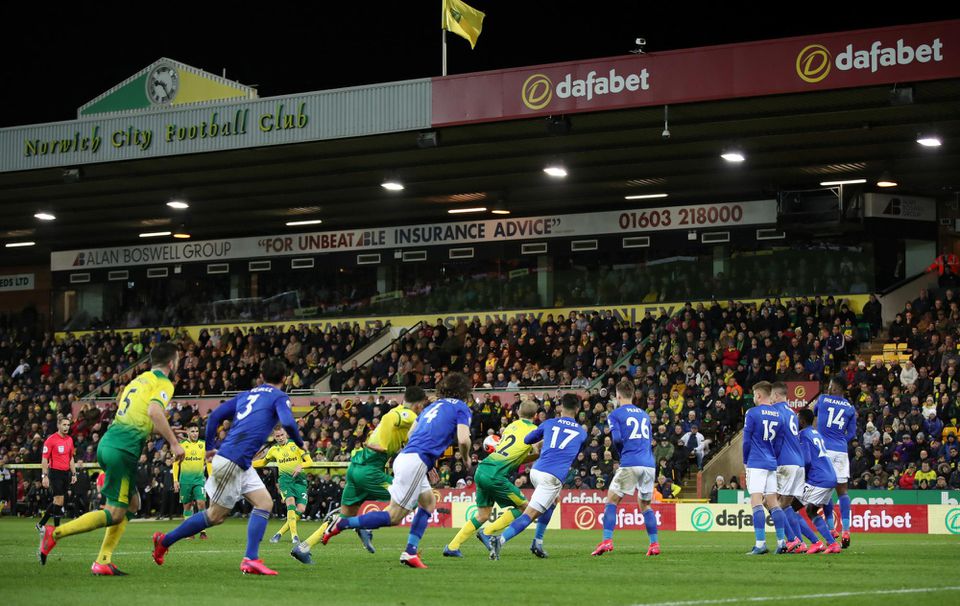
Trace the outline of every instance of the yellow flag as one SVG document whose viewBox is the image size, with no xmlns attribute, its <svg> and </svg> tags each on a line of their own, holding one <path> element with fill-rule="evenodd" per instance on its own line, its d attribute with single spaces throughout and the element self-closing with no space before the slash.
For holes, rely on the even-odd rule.
<svg viewBox="0 0 960 606">
<path fill-rule="evenodd" d="M 486 14 L 459 0 L 443 0 L 442 28 L 469 40 L 472 49 L 476 44 L 482 29 L 482 22 Z"/>
</svg>

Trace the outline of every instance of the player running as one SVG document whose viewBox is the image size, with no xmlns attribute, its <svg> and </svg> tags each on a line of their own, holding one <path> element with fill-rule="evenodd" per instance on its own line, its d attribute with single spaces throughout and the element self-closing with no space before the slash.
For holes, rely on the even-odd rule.
<svg viewBox="0 0 960 606">
<path fill-rule="evenodd" d="M 91 568 L 94 575 L 116 576 L 125 575 L 112 562 L 112 555 L 124 532 L 129 518 L 139 509 L 140 499 L 136 486 L 138 459 L 148 437 L 155 432 L 162 436 L 170 445 L 171 454 L 176 462 L 183 459 L 184 451 L 166 419 L 165 412 L 173 394 L 174 388 L 169 378 L 177 369 L 179 362 L 179 352 L 172 343 L 160 343 L 151 350 L 150 355 L 152 369 L 138 376 L 123 389 L 118 400 L 118 408 L 112 423 L 101 439 L 97 451 L 97 460 L 105 475 L 105 481 L 100 493 L 107 503 L 102 509 L 86 513 L 78 518 L 57 528 L 46 526 L 39 550 L 40 564 L 45 564 L 50 552 L 62 538 L 107 527 L 98 557 Z"/>
<path fill-rule="evenodd" d="M 76 464 L 74 459 L 75 449 L 73 438 L 69 435 L 70 421 L 67 417 L 59 418 L 57 427 L 58 431 L 48 437 L 44 442 L 41 461 L 42 481 L 42 487 L 49 489 L 52 497 L 50 503 L 36 527 L 39 532 L 44 532 L 44 528 L 48 520 L 53 517 L 54 527 L 58 527 L 63 513 L 64 500 L 69 485 L 74 484 L 77 480 Z"/>
<path fill-rule="evenodd" d="M 842 548 L 847 548 L 850 544 L 851 514 L 851 500 L 847 490 L 847 484 L 849 477 L 848 443 L 856 438 L 857 426 L 857 415 L 853 406 L 843 397 L 844 387 L 839 378 L 835 377 L 829 381 L 827 393 L 819 396 L 813 410 L 816 416 L 817 428 L 823 439 L 837 477 L 837 484 L 836 488 L 840 510 L 842 533 Z M 828 525 L 833 526 L 833 509 L 832 500 L 824 507 Z"/>
<path fill-rule="evenodd" d="M 226 419 L 231 421 L 229 432 L 218 450 L 206 452 L 208 457 L 213 456 L 210 475 L 206 482 L 205 488 L 211 502 L 209 509 L 193 515 L 168 534 L 158 532 L 153 535 L 153 560 L 161 566 L 168 549 L 178 541 L 224 521 L 241 497 L 246 499 L 253 507 L 248 523 L 246 552 L 239 568 L 243 574 L 276 575 L 276 572 L 266 567 L 259 557 L 258 550 L 267 526 L 272 505 L 272 498 L 257 473 L 251 466 L 251 461 L 278 422 L 285 428 L 298 447 L 303 445 L 297 426 L 291 411 L 291 402 L 281 388 L 286 374 L 286 364 L 278 358 L 268 358 L 261 366 L 261 385 L 227 400 L 210 414 L 206 427 L 206 444 L 213 444 L 219 427 Z"/>
<path fill-rule="evenodd" d="M 181 503 L 184 509 L 185 518 L 189 507 L 194 515 L 206 508 L 206 498 L 203 488 L 207 466 L 206 457 L 205 441 L 199 439 L 199 427 L 196 422 L 192 422 L 187 425 L 187 440 L 180 443 L 185 452 L 183 462 L 175 461 L 172 468 L 174 480 L 174 492 L 179 493 Z M 200 539 L 207 539 L 206 531 L 200 531 Z"/>
<path fill-rule="evenodd" d="M 753 522 L 756 543 L 753 549 L 746 555 L 761 555 L 769 553 L 766 543 L 765 519 L 763 504 L 767 507 L 774 522 L 778 543 L 778 547 L 785 544 L 784 515 L 777 499 L 777 457 L 779 453 L 780 443 L 777 438 L 779 432 L 783 431 L 781 415 L 771 404 L 771 395 L 772 385 L 764 380 L 753 385 L 753 395 L 756 406 L 746 411 L 743 438 L 743 460 L 745 465 L 747 485 L 753 511 Z"/>
<path fill-rule="evenodd" d="M 571 393 L 562 395 L 560 406 L 560 417 L 547 420 L 523 439 L 530 445 L 543 441 L 541 455 L 533 466 L 530 476 L 535 490 L 523 514 L 511 523 L 502 534 L 490 539 L 490 559 L 499 560 L 503 545 L 536 520 L 538 536 L 542 537 L 549 523 L 567 473 L 586 439 L 587 433 L 574 419 L 582 407 L 579 397 Z"/>
<path fill-rule="evenodd" d="M 428 402 L 426 393 L 421 387 L 411 386 L 406 388 L 402 405 L 393 408 L 385 413 L 362 447 L 354 450 L 346 474 L 346 481 L 341 499 L 339 514 L 343 517 L 357 516 L 364 501 L 390 501 L 389 488 L 393 481 L 392 477 L 385 472 L 387 461 L 399 453 L 407 441 L 410 430 L 423 408 Z M 311 548 L 320 542 L 329 524 L 325 523 L 303 542 L 293 548 L 290 555 L 306 564 L 312 564 Z M 371 553 L 375 553 L 370 530 L 357 527 L 356 531 L 366 549 Z"/>
<path fill-rule="evenodd" d="M 320 541 L 324 544 L 344 530 L 360 528 L 370 530 L 386 526 L 397 526 L 409 512 L 417 509 L 412 521 L 406 550 L 400 556 L 400 563 L 413 568 L 427 568 L 418 555 L 418 546 L 436 506 L 436 499 L 428 479 L 428 474 L 439 458 L 456 437 L 465 471 L 469 473 L 471 440 L 470 435 L 471 412 L 464 401 L 473 390 L 465 374 L 453 372 L 442 378 L 436 393 L 440 398 L 426 408 L 411 428 L 409 442 L 396 457 L 393 464 L 394 480 L 389 489 L 391 499 L 386 511 L 376 511 L 353 517 L 334 516 Z"/>
<path fill-rule="evenodd" d="M 611 482 L 608 492 L 603 517 L 603 538 L 591 555 L 598 556 L 614 550 L 612 538 L 617 517 L 617 507 L 623 497 L 637 493 L 650 543 L 646 556 L 660 555 L 656 514 L 651 508 L 656 474 L 651 445 L 651 422 L 646 412 L 633 405 L 635 389 L 633 382 L 625 380 L 616 385 L 616 397 L 618 406 L 608 417 L 613 445 L 619 451 L 620 465 Z"/>
<path fill-rule="evenodd" d="M 281 496 L 287 508 L 286 520 L 279 530 L 270 539 L 270 543 L 277 543 L 289 529 L 293 545 L 300 543 L 297 524 L 306 509 L 307 501 L 307 483 L 306 474 L 303 470 L 304 465 L 312 464 L 312 459 L 306 451 L 288 440 L 287 432 L 281 427 L 277 427 L 274 432 L 275 444 L 269 448 L 263 457 L 254 460 L 252 464 L 254 468 L 262 468 L 270 461 L 277 462 L 279 474 L 278 481 Z"/>
<path fill-rule="evenodd" d="M 537 454 L 530 455 L 535 446 L 525 443 L 524 438 L 537 428 L 532 421 L 537 412 L 537 404 L 532 401 L 523 401 L 519 407 L 519 418 L 505 428 L 495 451 L 491 453 L 478 464 L 474 475 L 476 511 L 444 549 L 443 555 L 447 557 L 463 557 L 460 547 L 473 533 L 489 549 L 489 537 L 503 530 L 519 516 L 527 505 L 527 499 L 511 480 L 510 476 L 521 464 L 531 461 Z M 547 558 L 542 543 L 543 535 L 539 534 L 531 545 L 531 551 L 538 557 Z M 495 522 L 480 529 L 489 518 L 494 504 L 502 508 L 502 513 Z"/>
<path fill-rule="evenodd" d="M 777 492 L 780 507 L 784 515 L 785 531 L 788 542 L 784 545 L 778 545 L 778 553 L 801 553 L 807 550 L 802 540 L 800 524 L 805 524 L 792 506 L 794 500 L 802 495 L 804 484 L 804 459 L 800 442 L 798 417 L 787 402 L 787 384 L 779 381 L 772 384 L 771 395 L 773 406 L 780 414 L 782 423 L 778 435 L 780 439 L 780 449 L 777 458 Z"/>
<path fill-rule="evenodd" d="M 805 553 L 812 554 L 819 552 L 830 553 L 840 553 L 841 549 L 824 518 L 818 514 L 817 508 L 826 505 L 830 500 L 836 484 L 836 474 L 822 436 L 813 428 L 814 420 L 813 412 L 808 409 L 804 409 L 799 412 L 799 418 L 801 429 L 800 437 L 805 461 L 806 481 L 800 501 L 806 506 L 808 515 L 826 542 L 826 548 L 820 541 L 813 541 Z"/>
</svg>

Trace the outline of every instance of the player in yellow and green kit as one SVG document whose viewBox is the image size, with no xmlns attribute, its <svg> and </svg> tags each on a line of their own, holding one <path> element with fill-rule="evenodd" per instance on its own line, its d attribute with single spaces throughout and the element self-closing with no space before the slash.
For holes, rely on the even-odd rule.
<svg viewBox="0 0 960 606">
<path fill-rule="evenodd" d="M 532 421 L 537 411 L 537 404 L 531 401 L 523 401 L 519 408 L 519 418 L 504 429 L 496 450 L 481 461 L 476 468 L 474 479 L 476 490 L 476 513 L 469 518 L 450 543 L 444 548 L 443 555 L 447 557 L 464 557 L 459 548 L 473 533 L 488 548 L 489 537 L 510 525 L 513 520 L 521 515 L 527 504 L 527 499 L 511 480 L 510 475 L 518 469 L 520 465 L 537 457 L 533 446 L 524 443 L 524 437 L 538 427 Z M 504 509 L 496 521 L 479 530 L 488 519 L 494 504 Z M 537 553 L 538 557 L 546 557 Z"/>
<path fill-rule="evenodd" d="M 187 517 L 187 509 L 191 508 L 194 514 L 204 510 L 206 505 L 206 496 L 204 491 L 205 471 L 207 466 L 206 457 L 205 441 L 199 439 L 199 425 L 192 421 L 187 427 L 188 439 L 180 443 L 186 453 L 182 462 L 173 462 L 174 491 L 179 493 L 180 501 L 184 508 L 184 516 Z M 206 531 L 200 531 L 200 539 L 207 539 Z"/>
<path fill-rule="evenodd" d="M 369 500 L 390 502 L 391 498 L 388 489 L 394 479 L 384 471 L 388 461 L 400 451 L 406 443 L 410 429 L 420 412 L 428 402 L 426 394 L 422 388 L 413 386 L 406 389 L 403 404 L 393 408 L 382 416 L 379 423 L 361 448 L 354 450 L 346 474 L 346 480 L 339 510 L 341 516 L 355 516 L 359 514 L 361 505 Z M 312 563 L 310 549 L 321 539 L 329 523 L 325 522 L 318 530 L 291 551 L 293 557 L 306 564 Z M 375 552 L 372 542 L 372 531 L 358 529 L 357 533 L 366 549 L 371 553 Z"/>
<path fill-rule="evenodd" d="M 174 461 L 183 460 L 184 451 L 166 419 L 165 410 L 169 405 L 175 388 L 168 377 L 175 373 L 179 363 L 179 352 L 171 342 L 157 344 L 150 352 L 152 370 L 139 375 L 124 388 L 118 400 L 118 409 L 111 425 L 100 441 L 97 451 L 97 459 L 106 477 L 100 494 L 106 499 L 105 508 L 87 513 L 72 521 L 57 528 L 46 526 L 39 550 L 40 564 L 45 564 L 49 554 L 59 540 L 69 536 L 88 532 L 103 527 L 107 528 L 100 552 L 92 567 L 93 575 L 124 575 L 112 563 L 112 555 L 126 528 L 127 520 L 139 509 L 140 499 L 136 487 L 138 461 L 147 439 L 154 433 L 161 435 L 169 444 Z"/>
<path fill-rule="evenodd" d="M 278 480 L 281 495 L 287 507 L 287 520 L 270 541 L 272 543 L 277 543 L 289 528 L 294 546 L 299 543 L 297 523 L 305 510 L 307 502 L 307 481 L 303 466 L 312 463 L 312 459 L 307 452 L 288 440 L 288 436 L 284 427 L 276 427 L 274 434 L 275 444 L 267 450 L 265 456 L 253 461 L 253 467 L 257 468 L 264 467 L 268 461 L 275 461 L 278 466 L 279 475 Z"/>
</svg>

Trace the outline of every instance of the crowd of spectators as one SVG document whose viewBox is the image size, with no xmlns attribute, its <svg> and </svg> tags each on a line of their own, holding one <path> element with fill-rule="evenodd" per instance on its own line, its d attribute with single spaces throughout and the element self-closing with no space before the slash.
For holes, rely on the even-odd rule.
<svg viewBox="0 0 960 606">
<path fill-rule="evenodd" d="M 181 346 L 182 360 L 176 378 L 178 396 L 218 396 L 226 392 L 243 390 L 255 386 L 261 361 L 269 356 L 283 356 L 291 370 L 287 388 L 309 387 L 342 359 L 366 345 L 377 328 L 365 330 L 356 325 L 343 328 L 300 325 L 284 327 L 201 331 L 194 341 L 188 333 L 153 330 L 130 332 L 102 331 L 55 340 L 52 335 L 34 331 L 26 324 L 4 320 L 0 334 L 0 463 L 39 463 L 44 438 L 54 432 L 58 416 L 71 415 L 73 422 L 71 430 L 81 461 L 96 462 L 96 448 L 117 408 L 112 404 L 99 406 L 85 396 L 92 394 L 108 399 L 115 398 L 130 379 L 149 368 L 144 356 L 154 344 L 172 339 Z M 36 503 L 43 489 L 32 481 L 33 474 L 17 477 L 8 473 L 0 474 L 0 501 Z M 163 494 L 164 475 L 150 466 L 149 481 L 144 484 L 145 502 L 153 503 L 152 495 Z M 193 408 L 177 403 L 170 411 L 171 421 L 181 426 L 197 415 Z M 81 485 L 72 496 L 89 505 L 89 492 Z M 155 504 L 158 510 L 168 510 L 174 501 L 161 499 Z M 158 459 L 150 463 L 163 463 L 164 457 L 157 453 Z"/>
<path fill-rule="evenodd" d="M 850 360 L 840 374 L 848 385 L 847 396 L 858 412 L 858 438 L 850 444 L 851 487 L 861 489 L 960 489 L 960 444 L 958 440 L 958 419 L 960 415 L 960 300 L 956 291 L 945 289 L 935 293 L 922 289 L 916 299 L 907 303 L 890 327 L 888 341 L 905 344 L 907 360 L 893 355 L 886 361 L 881 354 L 871 359 Z"/>
<path fill-rule="evenodd" d="M 515 416 L 519 398 L 536 402 L 539 420 L 550 417 L 562 391 L 573 389 L 584 395 L 579 420 L 589 432 L 588 444 L 577 459 L 564 485 L 571 488 L 607 488 L 617 467 L 605 418 L 613 407 L 613 386 L 622 379 L 635 383 L 638 402 L 654 419 L 654 450 L 658 468 L 658 491 L 665 496 L 676 496 L 689 469 L 700 467 L 740 428 L 752 385 L 758 381 L 843 379 L 859 416 L 858 439 L 850 445 L 852 488 L 959 488 L 957 431 L 960 351 L 960 308 L 951 290 L 933 295 L 925 291 L 905 308 L 889 331 L 890 340 L 907 343 L 910 362 L 860 359 L 859 341 L 880 331 L 880 305 L 873 297 L 859 319 L 844 301 L 828 297 L 767 300 L 757 306 L 733 302 L 683 306 L 672 313 L 650 314 L 632 321 L 607 312 L 533 315 L 449 326 L 440 320 L 407 333 L 385 353 L 362 366 L 342 364 L 348 353 L 362 347 L 371 336 L 358 328 L 322 332 L 305 326 L 252 331 L 203 331 L 196 340 L 149 330 L 135 336 L 107 332 L 56 342 L 42 335 L 24 335 L 8 326 L 0 337 L 2 393 L 0 424 L 0 462 L 37 462 L 42 440 L 84 390 L 118 373 L 156 341 L 179 338 L 184 355 L 178 374 L 177 395 L 211 395 L 252 386 L 264 356 L 284 356 L 294 371 L 290 386 L 331 371 L 331 385 L 337 393 L 298 420 L 313 460 L 344 462 L 400 397 L 400 389 L 414 384 L 429 389 L 449 371 L 465 372 L 473 384 L 473 463 L 483 458 L 482 436 L 499 433 Z M 145 515 L 177 515 L 167 448 L 159 440 L 150 444 L 140 466 Z M 90 462 L 115 408 L 83 404 L 71 430 L 81 459 Z M 309 515 L 322 515 L 339 497 L 341 479 L 311 474 Z M 0 500 L 13 489 L 28 509 L 43 501 L 43 490 L 27 477 L 0 473 Z M 441 487 L 467 486 L 473 481 L 456 452 L 440 465 Z M 178 404 L 169 411 L 174 428 L 203 418 L 191 407 Z M 98 502 L 88 482 L 75 486 L 74 508 Z M 519 487 L 530 488 L 528 468 L 522 466 L 514 479 Z M 105 393 L 115 395 L 124 383 L 120 377 Z M 503 402 L 496 391 L 517 392 Z M 735 479 L 726 484 L 722 487 L 739 488 Z"/>
</svg>

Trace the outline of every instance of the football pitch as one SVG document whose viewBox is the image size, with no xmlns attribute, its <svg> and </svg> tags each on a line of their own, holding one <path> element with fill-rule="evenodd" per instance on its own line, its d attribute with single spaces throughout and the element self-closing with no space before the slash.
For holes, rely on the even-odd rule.
<svg viewBox="0 0 960 606">
<path fill-rule="evenodd" d="M 641 531 L 620 531 L 615 536 L 616 551 L 595 559 L 588 555 L 600 538 L 600 532 L 550 530 L 546 538 L 547 560 L 536 559 L 528 550 L 532 529 L 508 543 L 499 562 L 489 561 L 481 544 L 473 539 L 462 547 L 464 559 L 443 558 L 440 551 L 456 530 L 430 527 L 420 547 L 428 570 L 410 570 L 397 562 L 406 538 L 406 529 L 384 529 L 375 532 L 376 555 L 366 553 L 353 533 L 343 533 L 326 547 L 314 547 L 314 566 L 304 566 L 289 556 L 290 544 L 286 537 L 278 544 L 262 543 L 260 557 L 280 574 L 276 577 L 245 577 L 237 570 L 245 545 L 246 520 L 232 520 L 210 531 L 210 540 L 185 540 L 172 548 L 163 567 L 156 566 L 150 557 L 152 532 L 172 529 L 178 522 L 132 522 L 113 560 L 129 576 L 122 578 L 95 578 L 88 572 L 99 548 L 102 530 L 61 540 L 43 568 L 35 558 L 38 539 L 33 520 L 0 519 L 0 593 L 4 606 L 27 604 L 190 604 L 200 600 L 218 604 L 397 604 L 413 606 L 440 604 L 569 604 L 581 606 L 660 604 L 695 605 L 775 602 L 848 604 L 905 603 L 912 605 L 957 603 L 960 585 L 956 572 L 960 555 L 960 540 L 954 536 L 855 534 L 852 546 L 839 555 L 744 556 L 754 540 L 751 533 L 716 533 L 664 532 L 659 536 L 664 555 L 646 558 L 646 535 Z M 319 523 L 301 523 L 301 537 L 317 528 Z M 267 537 L 282 523 L 272 519 Z"/>
</svg>

